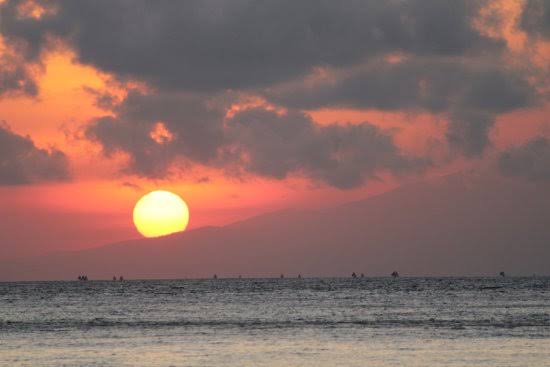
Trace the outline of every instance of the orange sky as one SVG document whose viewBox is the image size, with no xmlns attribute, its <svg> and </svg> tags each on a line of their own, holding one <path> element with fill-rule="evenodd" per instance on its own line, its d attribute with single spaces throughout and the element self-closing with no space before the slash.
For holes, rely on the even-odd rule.
<svg viewBox="0 0 550 367">
<path fill-rule="evenodd" d="M 257 178 L 249 178 L 243 181 L 226 177 L 212 169 L 200 168 L 180 181 L 153 181 L 117 175 L 119 162 L 125 158 L 107 159 L 101 156 L 99 147 L 78 137 L 79 128 L 93 117 L 107 113 L 94 105 L 94 96 L 83 88 L 88 87 L 101 90 L 108 86 L 109 78 L 90 67 L 74 63 L 70 52 L 55 52 L 46 58 L 44 73 L 40 75 L 40 96 L 35 99 L 24 97 L 0 99 L 2 117 L 16 133 L 30 135 L 39 147 L 57 146 L 70 156 L 73 176 L 72 182 L 57 184 L 37 184 L 30 186 L 1 188 L 0 192 L 13 207 L 75 213 L 86 213 L 90 214 L 89 230 L 91 239 L 82 244 L 74 241 L 59 241 L 59 247 L 78 248 L 124 238 L 129 235 L 138 236 L 131 222 L 131 209 L 142 194 L 154 189 L 163 188 L 179 193 L 192 209 L 189 229 L 207 225 L 221 225 L 264 212 L 289 207 L 321 207 L 365 197 L 394 188 L 397 184 L 390 178 L 385 182 L 372 182 L 367 186 L 352 190 L 342 190 L 315 185 L 301 179 L 279 181 Z M 432 146 L 430 142 L 443 140 L 446 122 L 443 117 L 425 113 L 322 109 L 308 112 L 319 124 L 371 122 L 385 129 L 399 129 L 394 140 L 405 152 L 421 155 L 431 153 L 445 155 L 445 146 Z M 500 149 L 522 142 L 540 133 L 550 135 L 545 118 L 550 112 L 550 104 L 525 111 L 517 111 L 501 116 L 492 133 L 493 143 Z M 467 166 L 464 161 L 459 160 L 443 169 L 439 168 L 432 174 L 444 174 L 459 170 Z M 95 230 L 104 224 L 105 215 L 115 218 L 114 230 L 105 232 Z M 209 177 L 208 182 L 197 182 L 203 177 Z M 26 216 L 25 211 L 19 211 L 16 215 Z"/>
<path fill-rule="evenodd" d="M 213 168 L 197 167 L 180 179 L 154 181 L 120 174 L 119 169 L 124 157 L 106 158 L 101 155 L 100 147 L 80 137 L 82 126 L 94 117 L 109 113 L 94 105 L 94 97 L 85 87 L 110 91 L 122 96 L 125 88 L 113 82 L 111 76 L 75 62 L 75 55 L 67 49 L 60 48 L 48 53 L 43 59 L 44 69 L 36 68 L 40 92 L 37 98 L 21 96 L 0 99 L 0 120 L 5 121 L 17 134 L 30 135 L 37 146 L 45 148 L 54 146 L 64 151 L 70 158 L 72 181 L 65 183 L 34 184 L 29 186 L 1 187 L 0 191 L 5 213 L 14 222 L 33 225 L 24 219 L 28 212 L 45 213 L 49 212 L 85 214 L 89 217 L 80 224 L 89 234 L 88 240 L 80 242 L 71 237 L 44 246 L 48 248 L 80 248 L 138 235 L 131 223 L 131 211 L 137 199 L 148 191 L 159 188 L 170 190 L 180 194 L 189 205 L 191 212 L 190 229 L 206 225 L 221 225 L 260 213 L 287 207 L 316 208 L 358 199 L 394 188 L 401 182 L 387 176 L 385 181 L 371 181 L 365 186 L 350 190 L 342 190 L 312 183 L 298 176 L 280 181 L 256 177 L 230 178 Z M 447 125 L 444 115 L 434 115 L 426 112 L 334 109 L 324 109 L 307 111 L 318 124 L 369 122 L 384 129 L 395 131 L 395 143 L 407 154 L 419 156 L 430 155 L 441 161 L 448 159 L 448 148 L 444 142 Z M 525 110 L 519 110 L 499 116 L 490 136 L 495 149 L 502 150 L 521 143 L 536 135 L 550 136 L 548 121 L 550 103 Z M 501 29 L 485 28 L 486 33 L 502 32 L 507 40 L 510 55 L 515 55 L 534 49 L 532 57 L 539 66 L 550 62 L 550 48 L 547 42 L 539 41 L 535 46 L 527 44 L 525 35 L 514 25 L 520 10 L 516 2 L 499 1 L 494 6 L 508 15 Z M 452 159 L 445 166 L 427 171 L 427 176 L 445 174 L 478 164 L 478 160 Z M 50 223 L 61 232 L 64 223 Z M 412 176 L 404 179 L 409 181 L 421 178 Z M 12 232 L 27 230 L 12 228 Z M 105 218 L 109 218 L 109 224 L 105 226 Z"/>
</svg>

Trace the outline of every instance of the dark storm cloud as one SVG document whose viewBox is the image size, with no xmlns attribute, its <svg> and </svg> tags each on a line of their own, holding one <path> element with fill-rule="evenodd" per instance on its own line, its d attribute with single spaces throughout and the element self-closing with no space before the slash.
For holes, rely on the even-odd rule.
<svg viewBox="0 0 550 367">
<path fill-rule="evenodd" d="M 65 180 L 69 178 L 68 167 L 68 162 L 64 153 L 56 149 L 45 150 L 36 147 L 30 137 L 16 134 L 9 129 L 5 124 L 0 124 L 0 185 L 19 185 L 42 181 L 54 181 Z"/>
<path fill-rule="evenodd" d="M 550 180 L 550 140 L 544 137 L 540 137 L 532 140 L 519 147 L 513 148 L 501 154 L 499 161 L 500 168 L 503 174 L 513 176 L 520 177 L 536 181 L 546 181 Z"/>
<path fill-rule="evenodd" d="M 356 64 L 371 56 L 396 51 L 401 51 L 421 55 L 457 55 L 500 48 L 503 43 L 482 36 L 472 27 L 472 19 L 483 2 L 423 0 L 399 1 L 260 1 L 238 0 L 234 1 L 212 0 L 188 1 L 60 1 L 43 3 L 57 10 L 38 19 L 17 17 L 17 1 L 9 1 L 2 6 L 3 20 L 0 29 L 5 38 L 26 44 L 26 58 L 36 61 L 47 44 L 48 35 L 62 38 L 74 48 L 78 60 L 121 77 L 131 77 L 146 81 L 159 88 L 195 90 L 217 90 L 249 88 L 268 85 L 304 75 L 316 66 L 325 65 L 340 67 Z"/>
<path fill-rule="evenodd" d="M 316 181 L 342 188 L 354 187 L 377 175 L 381 170 L 399 174 L 424 168 L 428 163 L 403 157 L 393 143 L 392 138 L 367 122 L 360 125 L 319 126 L 301 112 L 291 111 L 285 114 L 280 114 L 260 108 L 242 111 L 227 119 L 213 101 L 186 95 L 144 95 L 133 91 L 115 110 L 116 115 L 97 119 L 85 129 L 86 137 L 101 144 L 106 156 L 120 151 L 129 155 L 129 163 L 125 171 L 147 177 L 156 178 L 167 175 L 172 164 L 177 161 L 202 164 L 222 168 L 232 175 L 250 173 L 282 180 L 290 174 L 304 175 Z M 156 141 L 151 134 L 161 121 L 172 137 L 165 141 Z"/>
<path fill-rule="evenodd" d="M 528 33 L 546 38 L 550 38 L 550 0 L 527 0 L 524 7 L 520 21 L 520 26 Z"/>
</svg>

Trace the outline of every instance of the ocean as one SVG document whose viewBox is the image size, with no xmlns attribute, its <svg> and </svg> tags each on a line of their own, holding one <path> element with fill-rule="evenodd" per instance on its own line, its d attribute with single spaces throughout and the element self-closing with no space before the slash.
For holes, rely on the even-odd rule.
<svg viewBox="0 0 550 367">
<path fill-rule="evenodd" d="M 27 282 L 0 283 L 0 366 L 397 366 L 550 366 L 550 277 L 515 278 L 401 278 L 364 278 L 157 280 Z"/>
</svg>

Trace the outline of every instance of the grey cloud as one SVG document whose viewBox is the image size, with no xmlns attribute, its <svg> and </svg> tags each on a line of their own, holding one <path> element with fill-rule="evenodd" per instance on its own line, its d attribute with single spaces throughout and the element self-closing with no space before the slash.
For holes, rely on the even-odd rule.
<svg viewBox="0 0 550 367">
<path fill-rule="evenodd" d="M 292 111 L 284 115 L 261 109 L 254 109 L 241 112 L 228 121 L 230 139 L 237 147 L 236 154 L 244 158 L 239 162 L 245 171 L 265 176 L 282 179 L 293 173 L 298 173 L 310 178 L 341 188 L 349 188 L 357 186 L 369 179 L 376 178 L 378 173 L 385 170 L 397 174 L 408 172 L 425 167 L 427 162 L 404 157 L 398 150 L 390 137 L 371 124 L 319 126 L 304 114 Z"/>
<path fill-rule="evenodd" d="M 527 82 L 524 76 L 514 71 L 493 65 L 478 65 L 478 60 L 472 65 L 463 60 L 431 59 L 415 59 L 393 64 L 388 63 L 384 60 L 376 60 L 356 71 L 343 76 L 336 76 L 336 81 L 329 77 L 326 81 L 307 83 L 293 83 L 288 86 L 268 89 L 265 96 L 273 102 L 294 108 L 312 109 L 329 106 L 338 107 L 371 108 L 390 110 L 413 108 L 425 109 L 434 112 L 457 108 L 482 110 L 497 113 L 510 111 L 519 107 L 524 107 L 534 99 L 535 92 Z"/>
<path fill-rule="evenodd" d="M 370 124 L 331 126 L 319 126 L 302 113 L 293 110 L 283 115 L 260 108 L 242 111 L 229 118 L 224 117 L 223 110 L 210 100 L 184 95 L 144 95 L 134 91 L 115 109 L 116 117 L 105 117 L 94 120 L 86 129 L 84 136 L 101 144 L 106 156 L 120 151 L 129 155 L 129 163 L 125 171 L 147 177 L 156 178 L 166 176 L 174 165 L 181 168 L 186 162 L 200 164 L 224 169 L 229 174 L 249 173 L 281 180 L 292 174 L 302 175 L 317 181 L 342 188 L 354 187 L 369 179 L 375 178 L 381 170 L 397 174 L 419 170 L 426 166 L 427 162 L 404 157 L 394 145 L 391 137 Z M 157 121 L 162 121 L 173 136 L 172 140 L 159 143 L 150 136 Z"/>
<path fill-rule="evenodd" d="M 36 96 L 38 92 L 38 87 L 33 77 L 30 73 L 23 60 L 20 60 L 15 56 L 6 52 L 6 53 L 0 55 L 0 97 L 12 95 L 21 95 Z"/>
<path fill-rule="evenodd" d="M 114 109 L 119 102 L 120 102 L 118 98 L 110 92 L 97 89 L 88 86 L 84 86 L 83 88 L 85 92 L 86 92 L 93 96 L 95 99 L 94 105 L 98 107 L 105 110 L 110 110 Z"/>
<path fill-rule="evenodd" d="M 381 59 L 376 60 L 353 72 L 323 81 L 311 82 L 294 82 L 274 88 L 267 89 L 263 96 L 275 103 L 298 109 L 313 109 L 330 106 L 334 107 L 373 108 L 385 110 L 400 110 L 404 109 L 421 110 L 448 114 L 451 122 L 448 138 L 451 145 L 468 155 L 480 155 L 488 143 L 488 131 L 493 124 L 495 115 L 533 104 L 537 99 L 535 89 L 529 85 L 524 74 L 491 63 L 469 62 L 463 59 L 454 60 L 432 58 L 430 59 L 414 59 L 392 64 Z"/>
<path fill-rule="evenodd" d="M 116 106 L 114 110 L 116 117 L 108 116 L 95 119 L 86 127 L 85 138 L 101 143 L 104 153 L 108 156 L 118 152 L 128 153 L 130 160 L 127 171 L 150 177 L 161 176 L 166 174 L 173 160 L 177 157 L 182 157 L 192 162 L 199 162 L 208 163 L 217 158 L 217 149 L 223 144 L 223 111 L 219 108 L 206 106 L 207 97 L 187 94 L 143 94 L 136 91 L 131 91 L 123 102 Z M 157 143 L 151 135 L 157 123 L 162 123 L 173 137 L 162 144 Z"/>
<path fill-rule="evenodd" d="M 59 0 L 45 4 L 56 7 L 58 12 L 44 15 L 41 19 L 21 19 L 16 16 L 17 1 L 8 1 L 2 5 L 3 19 L 0 30 L 5 37 L 25 43 L 27 59 L 36 61 L 47 44 L 48 35 L 58 36 L 71 44 L 79 61 L 92 65 L 123 78 L 128 77 L 140 79 L 165 89 L 194 90 L 216 90 L 253 88 L 295 78 L 305 74 L 316 66 L 344 67 L 362 62 L 366 58 L 390 52 L 399 51 L 420 55 L 458 55 L 500 49 L 505 43 L 482 36 L 472 25 L 472 19 L 484 2 L 465 1 L 412 0 L 408 1 L 292 1 L 208 0 L 177 2 L 171 1 L 101 1 L 81 2 Z"/>
<path fill-rule="evenodd" d="M 547 39 L 550 38 L 550 0 L 527 0 L 524 7 L 520 21 L 520 26 L 526 31 L 531 34 L 542 37 Z"/>
<path fill-rule="evenodd" d="M 124 101 L 118 101 L 110 95 L 91 90 L 99 107 L 113 110 L 114 115 L 95 119 L 86 129 L 85 136 L 102 144 L 105 155 L 126 152 L 130 159 L 127 171 L 146 176 L 164 175 L 176 160 L 219 166 L 222 159 L 238 160 L 241 169 L 277 178 L 299 171 L 306 175 L 337 186 L 355 185 L 384 168 L 397 172 L 416 165 L 403 159 L 385 135 L 366 124 L 359 127 L 317 128 L 296 110 L 337 106 L 394 110 L 423 110 L 446 115 L 451 122 L 446 136 L 454 151 L 470 156 L 480 155 L 489 143 L 488 133 L 497 115 L 530 105 L 537 97 L 521 72 L 505 68 L 500 60 L 505 47 L 504 40 L 485 37 L 473 26 L 475 17 L 486 1 L 395 0 L 305 1 L 202 0 L 198 1 L 90 1 L 56 0 L 40 3 L 56 9 L 38 19 L 17 17 L 18 0 L 9 0 L 0 4 L 2 37 L 20 48 L 19 56 L 38 65 L 52 38 L 62 39 L 74 50 L 76 60 L 113 74 L 119 80 L 135 79 L 146 82 L 153 92 L 147 95 L 132 91 Z M 206 103 L 212 95 L 219 96 L 233 91 L 264 95 L 270 102 L 287 107 L 292 113 L 284 117 L 257 110 L 239 114 L 224 122 L 224 108 Z M 303 82 L 318 67 L 336 71 L 337 79 L 308 88 Z M 174 137 L 160 144 L 150 135 L 157 121 L 162 121 Z M 404 61 L 396 64 L 386 62 L 385 57 L 393 53 L 404 54 Z M 251 154 L 250 161 L 245 161 L 230 152 L 229 147 Z M 283 151 L 278 161 L 270 151 L 277 148 L 295 152 L 295 160 Z M 286 138 L 291 125 L 302 133 Z M 356 138 L 378 148 L 370 152 Z M 272 127 L 266 142 L 257 140 Z M 346 157 L 336 164 L 334 156 Z M 260 121 L 250 125 L 245 119 Z"/>
<path fill-rule="evenodd" d="M 0 185 L 20 185 L 43 181 L 56 181 L 67 180 L 69 177 L 67 156 L 61 151 L 56 149 L 48 150 L 37 148 L 29 136 L 22 136 L 13 132 L 4 124 L 0 124 Z"/>
<path fill-rule="evenodd" d="M 469 111 L 456 111 L 452 113 L 450 122 L 446 136 L 451 148 L 458 151 L 468 157 L 473 157 L 481 155 L 486 147 L 489 145 L 489 133 L 490 129 L 494 124 L 494 116 L 489 113 L 477 111 Z"/>
<path fill-rule="evenodd" d="M 550 180 L 550 140 L 544 137 L 540 137 L 529 141 L 523 145 L 515 148 L 510 149 L 502 153 L 499 159 L 499 165 L 502 173 L 509 176 L 520 177 L 536 181 L 546 181 Z"/>
</svg>

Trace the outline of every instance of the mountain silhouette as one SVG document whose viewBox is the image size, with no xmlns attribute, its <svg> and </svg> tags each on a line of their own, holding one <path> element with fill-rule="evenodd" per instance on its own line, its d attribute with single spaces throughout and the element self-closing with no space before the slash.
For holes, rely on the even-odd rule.
<svg viewBox="0 0 550 367">
<path fill-rule="evenodd" d="M 349 276 L 353 271 L 368 275 L 388 275 L 396 268 L 401 275 L 495 275 L 504 269 L 507 274 L 525 275 L 549 273 L 550 252 L 550 195 L 546 186 L 535 183 L 461 173 L 404 186 L 392 191 L 363 200 L 320 210 L 285 210 L 269 213 L 221 227 L 205 227 L 159 238 L 131 240 L 85 250 L 56 252 L 44 256 L 14 260 L 0 264 L 0 280 L 74 279 L 78 274 L 87 274 L 90 279 L 110 279 L 113 274 L 122 274 L 126 278 L 211 278 L 213 273 L 223 277 L 277 277 L 283 273 L 289 276 Z"/>
</svg>

